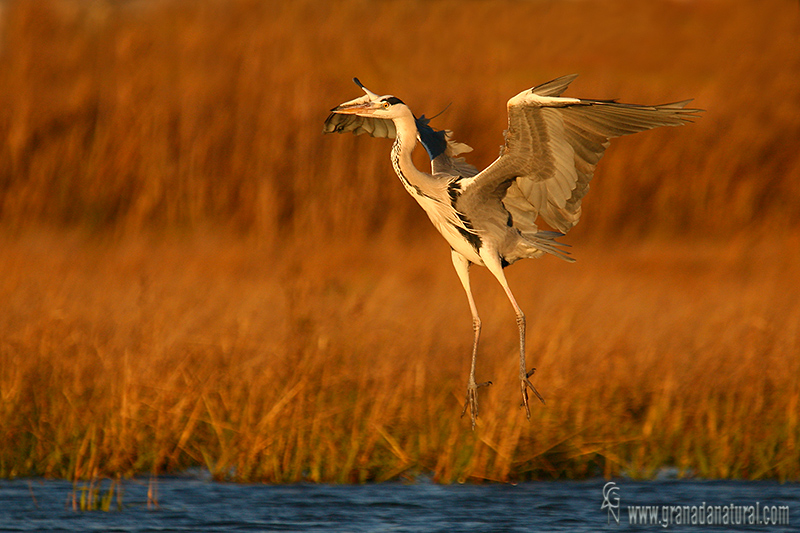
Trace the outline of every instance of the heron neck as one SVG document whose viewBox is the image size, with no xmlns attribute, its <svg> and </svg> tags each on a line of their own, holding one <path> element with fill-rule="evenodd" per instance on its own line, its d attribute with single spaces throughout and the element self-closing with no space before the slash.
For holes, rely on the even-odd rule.
<svg viewBox="0 0 800 533">
<path fill-rule="evenodd" d="M 412 154 L 417 142 L 417 129 L 412 116 L 394 119 L 397 134 L 392 151 L 392 163 L 395 170 L 404 185 L 412 194 L 424 194 L 423 189 L 425 188 L 426 182 L 430 180 L 430 176 L 416 169 L 413 162 Z"/>
</svg>

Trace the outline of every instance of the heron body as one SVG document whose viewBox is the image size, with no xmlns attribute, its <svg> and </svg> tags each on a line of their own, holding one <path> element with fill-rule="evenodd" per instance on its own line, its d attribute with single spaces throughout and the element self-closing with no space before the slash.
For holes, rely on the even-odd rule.
<svg viewBox="0 0 800 533">
<path fill-rule="evenodd" d="M 519 93 L 507 102 L 509 124 L 500 156 L 481 172 L 458 156 L 472 148 L 452 139 L 451 132 L 434 130 L 424 116 L 417 119 L 403 100 L 391 95 L 378 96 L 353 79 L 367 94 L 333 108 L 323 128 L 325 133 L 338 132 L 368 133 L 376 137 L 394 137 L 391 162 L 404 187 L 426 212 L 432 223 L 450 245 L 452 262 L 466 294 L 473 319 L 473 344 L 471 366 L 463 415 L 469 408 L 474 430 L 477 416 L 477 389 L 492 382 L 478 384 L 474 377 L 481 323 L 470 287 L 469 270 L 471 264 L 485 266 L 500 283 L 515 310 L 520 342 L 520 384 L 523 404 L 529 419 L 528 389 L 545 402 L 529 379 L 533 372 L 526 369 L 525 354 L 526 320 L 507 283 L 503 269 L 518 260 L 549 254 L 572 261 L 556 240 L 574 226 L 580 218 L 582 201 L 597 164 L 612 138 L 661 126 L 678 126 L 690 121 L 699 110 L 685 108 L 687 101 L 655 106 L 624 104 L 613 101 L 570 98 L 560 96 L 576 76 L 571 74 Z M 423 145 L 431 161 L 431 173 L 418 170 L 411 159 L 417 142 Z M 555 231 L 539 231 L 535 221 L 540 217 Z"/>
</svg>

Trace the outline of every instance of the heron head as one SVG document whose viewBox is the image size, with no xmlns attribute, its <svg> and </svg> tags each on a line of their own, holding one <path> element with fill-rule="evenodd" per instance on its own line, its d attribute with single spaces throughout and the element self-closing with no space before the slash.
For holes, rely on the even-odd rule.
<svg viewBox="0 0 800 533">
<path fill-rule="evenodd" d="M 368 90 L 357 78 L 354 78 L 354 82 L 363 89 L 366 95 L 341 104 L 330 110 L 334 113 L 343 114 L 353 114 L 361 116 L 388 119 L 393 119 L 410 112 L 405 104 L 398 98 L 392 95 L 385 95 L 381 96 Z"/>
</svg>

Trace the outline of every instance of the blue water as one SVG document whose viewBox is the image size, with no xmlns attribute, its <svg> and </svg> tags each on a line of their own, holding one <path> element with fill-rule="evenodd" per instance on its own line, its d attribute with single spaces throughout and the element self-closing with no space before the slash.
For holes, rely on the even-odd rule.
<svg viewBox="0 0 800 533">
<path fill-rule="evenodd" d="M 602 530 L 651 531 L 702 531 L 709 525 L 681 525 L 674 514 L 669 521 L 643 525 L 631 525 L 629 515 L 632 505 L 667 505 L 695 506 L 703 512 L 709 506 L 745 505 L 763 510 L 764 506 L 789 506 L 789 525 L 733 523 L 711 527 L 716 531 L 800 531 L 800 485 L 768 482 L 672 481 L 635 482 L 624 479 L 615 480 L 616 490 L 608 496 L 620 519 L 620 524 L 602 507 L 605 479 L 576 482 L 532 482 L 515 485 L 438 485 L 422 480 L 412 484 L 388 483 L 365 485 L 257 485 L 218 483 L 189 477 L 166 477 L 157 479 L 158 508 L 147 507 L 148 480 L 124 480 L 122 510 L 82 512 L 71 510 L 72 483 L 42 479 L 0 481 L 0 531 L 216 532 L 221 531 L 388 532 L 461 532 L 505 531 L 512 532 L 551 531 L 585 532 Z"/>
</svg>

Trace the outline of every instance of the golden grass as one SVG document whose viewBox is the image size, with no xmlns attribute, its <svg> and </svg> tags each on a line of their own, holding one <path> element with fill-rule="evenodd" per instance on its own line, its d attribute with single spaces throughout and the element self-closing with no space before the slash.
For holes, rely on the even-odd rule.
<svg viewBox="0 0 800 533">
<path fill-rule="evenodd" d="M 437 481 L 581 477 L 600 474 L 649 477 L 665 464 L 707 477 L 799 479 L 800 310 L 798 246 L 800 151 L 798 12 L 795 2 L 456 2 L 213 2 L 18 1 L 3 4 L 0 48 L 0 380 L 0 476 L 41 475 L 85 479 L 168 472 L 202 464 L 220 478 L 279 482 L 384 480 L 431 472 Z M 474 284 L 484 324 L 477 378 L 495 383 L 481 392 L 478 429 L 460 418 L 472 336 L 468 308 L 442 241 L 391 173 L 387 141 L 320 134 L 328 108 L 359 93 L 348 79 L 357 74 L 372 90 L 400 95 L 418 113 L 432 114 L 454 102 L 435 122 L 476 148 L 469 161 L 485 165 L 498 153 L 507 98 L 524 88 L 570 72 L 582 73 L 571 95 L 651 103 L 691 98 L 708 112 L 694 125 L 620 139 L 601 162 L 580 223 L 567 238 L 580 262 L 572 266 L 551 258 L 514 265 L 506 273 L 529 319 L 529 357 L 548 405 L 534 407 L 530 423 L 519 409 L 514 316 L 500 288 L 487 273 L 475 268 Z"/>
<path fill-rule="evenodd" d="M 180 243 L 138 241 L 109 246 L 74 237 L 29 235 L 2 242 L 6 259 L 0 263 L 0 298 L 4 303 L 0 333 L 3 444 L 0 448 L 0 475 L 38 475 L 90 478 L 140 472 L 169 472 L 200 464 L 221 478 L 280 482 L 382 480 L 431 471 L 437 481 L 555 478 L 626 474 L 648 477 L 667 464 L 701 476 L 796 479 L 800 473 L 798 402 L 800 395 L 800 264 L 775 243 L 741 240 L 724 245 L 651 244 L 607 246 L 582 243 L 575 266 L 550 258 L 509 268 L 510 281 L 529 316 L 529 355 L 548 405 L 536 405 L 529 423 L 519 407 L 515 323 L 502 290 L 480 269 L 474 275 L 485 326 L 477 376 L 495 383 L 480 393 L 481 413 L 475 433 L 461 417 L 471 339 L 469 311 L 447 260 L 447 246 L 411 245 L 400 262 L 387 244 L 364 249 L 365 260 L 353 266 L 348 253 L 332 247 L 318 250 L 304 263 L 290 246 L 279 251 L 207 237 Z"/>
<path fill-rule="evenodd" d="M 520 90 L 573 71 L 582 74 L 568 94 L 653 104 L 690 98 L 708 112 L 695 125 L 620 139 L 599 168 L 579 233 L 653 232 L 734 233 L 746 225 L 796 226 L 799 221 L 800 119 L 793 103 L 800 99 L 800 54 L 795 39 L 800 22 L 796 3 L 782 1 L 728 3 L 711 1 L 465 2 L 450 0 L 431 2 L 269 2 L 238 0 L 115 2 L 68 0 L 21 1 L 5 7 L 0 76 L 0 221 L 11 228 L 34 223 L 77 225 L 133 233 L 146 229 L 223 226 L 264 238 L 320 239 L 345 234 L 352 240 L 375 232 L 427 227 L 428 221 L 391 175 L 387 142 L 319 134 L 329 108 L 360 93 L 349 79 L 356 74 L 373 90 L 398 94 L 418 113 L 434 114 L 452 102 L 452 107 L 432 124 L 453 129 L 457 138 L 476 148 L 469 160 L 483 166 L 495 158 L 505 124 L 504 102 Z"/>
<path fill-rule="evenodd" d="M 103 479 L 93 479 L 88 483 L 74 482 L 72 491 L 70 504 L 74 511 L 98 511 L 108 512 L 112 510 L 112 504 L 116 498 L 116 510 L 123 510 L 122 495 L 122 486 L 119 479 L 109 479 L 107 484 Z"/>
</svg>

